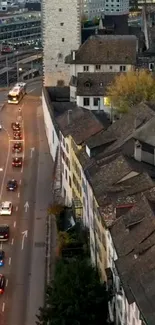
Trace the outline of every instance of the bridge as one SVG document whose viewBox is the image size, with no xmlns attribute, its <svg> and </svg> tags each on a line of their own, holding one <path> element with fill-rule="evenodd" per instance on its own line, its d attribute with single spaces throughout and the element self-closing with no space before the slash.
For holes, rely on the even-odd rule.
<svg viewBox="0 0 155 325">
<path fill-rule="evenodd" d="M 39 54 L 33 55 L 26 58 L 18 61 L 18 65 L 20 65 L 30 63 L 34 61 L 39 60 L 43 57 L 43 54 L 41 53 Z"/>
</svg>

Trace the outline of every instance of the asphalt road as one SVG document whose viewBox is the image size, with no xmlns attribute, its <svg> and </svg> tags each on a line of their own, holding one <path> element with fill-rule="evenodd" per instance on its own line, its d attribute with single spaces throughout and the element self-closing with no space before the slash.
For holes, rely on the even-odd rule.
<svg viewBox="0 0 155 325">
<path fill-rule="evenodd" d="M 6 277 L 6 288 L 5 292 L 0 298 L 0 325 L 35 325 L 35 316 L 39 306 L 43 304 L 45 276 L 45 250 L 46 228 L 46 213 L 48 205 L 50 202 L 50 190 L 52 170 L 52 163 L 48 149 L 43 122 L 43 117 L 40 98 L 26 96 L 19 105 L 12 105 L 6 104 L 4 109 L 0 113 L 0 119 L 4 129 L 0 132 L 0 141 L 1 145 L 0 156 L 0 197 L 1 201 L 10 200 L 13 204 L 13 212 L 11 216 L 3 217 L 0 218 L 0 224 L 7 223 L 10 227 L 11 232 L 9 242 L 1 244 L 1 248 L 4 249 L 6 255 L 5 264 L 0 270 Z M 13 142 L 12 137 L 11 122 L 16 121 L 19 107 L 22 107 L 22 114 L 23 154 L 23 168 L 12 168 L 12 148 Z M 12 193 L 6 191 L 6 187 L 7 181 L 12 178 L 15 178 L 19 185 L 17 191 Z M 30 94 L 35 93 L 35 89 L 31 85 Z"/>
</svg>

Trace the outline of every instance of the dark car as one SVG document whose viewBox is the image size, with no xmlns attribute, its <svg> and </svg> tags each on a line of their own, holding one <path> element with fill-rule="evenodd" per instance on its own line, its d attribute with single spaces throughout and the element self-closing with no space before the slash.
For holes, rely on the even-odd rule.
<svg viewBox="0 0 155 325">
<path fill-rule="evenodd" d="M 5 290 L 5 286 L 6 282 L 5 276 L 2 274 L 0 274 L 0 294 L 3 294 Z"/>
<path fill-rule="evenodd" d="M 17 153 L 21 153 L 23 149 L 22 144 L 23 143 L 17 142 L 15 143 L 14 144 L 12 148 L 12 152 Z"/>
<path fill-rule="evenodd" d="M 0 241 L 8 241 L 9 237 L 9 232 L 10 234 L 9 227 L 9 226 L 5 224 L 4 225 L 0 225 Z"/>
<path fill-rule="evenodd" d="M 0 250 L 0 267 L 3 266 L 4 266 L 5 252 L 2 250 Z"/>
<path fill-rule="evenodd" d="M 16 180 L 14 179 L 10 180 L 9 180 L 7 184 L 7 190 L 10 191 L 15 191 L 17 189 L 18 185 Z"/>
<path fill-rule="evenodd" d="M 15 140 L 21 140 L 22 139 L 22 135 L 20 131 L 15 131 L 13 134 L 14 141 Z"/>
<path fill-rule="evenodd" d="M 19 122 L 15 122 L 11 124 L 11 126 L 14 132 L 15 131 L 20 131 L 21 130 L 21 126 L 20 126 Z"/>
<path fill-rule="evenodd" d="M 14 158 L 13 158 L 12 162 L 12 166 L 15 167 L 22 167 L 22 157 L 16 157 Z"/>
</svg>

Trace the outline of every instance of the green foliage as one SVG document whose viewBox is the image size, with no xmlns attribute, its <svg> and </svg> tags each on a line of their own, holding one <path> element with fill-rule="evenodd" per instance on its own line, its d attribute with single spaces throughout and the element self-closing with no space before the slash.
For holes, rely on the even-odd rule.
<svg viewBox="0 0 155 325">
<path fill-rule="evenodd" d="M 139 71 L 131 71 L 117 76 L 112 84 L 108 86 L 107 91 L 107 96 L 109 97 L 113 107 L 117 109 L 120 113 L 125 113 L 134 106 L 142 102 L 147 101 L 154 101 L 155 99 L 155 81 L 150 72 L 149 72 L 145 70 L 141 70 Z"/>
<path fill-rule="evenodd" d="M 37 315 L 38 320 L 37 324 L 40 325 L 99 325 L 106 325 L 107 315 L 107 293 L 105 289 L 105 285 L 100 283 L 98 274 L 87 261 L 83 260 L 71 260 L 68 262 L 62 260 L 57 263 L 55 273 L 55 277 L 54 281 L 51 286 L 47 287 L 46 298 L 46 307 L 40 309 L 38 317 Z"/>
</svg>

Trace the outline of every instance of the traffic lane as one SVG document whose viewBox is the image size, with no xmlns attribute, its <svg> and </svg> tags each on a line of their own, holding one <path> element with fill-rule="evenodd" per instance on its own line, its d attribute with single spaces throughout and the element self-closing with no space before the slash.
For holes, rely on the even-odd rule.
<svg viewBox="0 0 155 325">
<path fill-rule="evenodd" d="M 17 230 L 16 229 L 17 224 L 19 219 L 18 208 L 20 197 L 20 187 L 17 189 L 19 190 L 14 193 L 10 193 L 6 191 L 6 185 L 8 180 L 15 177 L 19 184 L 20 185 L 22 174 L 20 169 L 16 168 L 12 168 L 12 149 L 10 152 L 6 173 L 4 180 L 3 187 L 2 200 L 11 200 L 14 206 L 14 210 L 12 216 L 6 217 L 1 217 L 1 223 L 7 223 L 10 227 L 10 241 L 2 245 L 5 251 L 7 259 L 5 265 L 3 269 L 3 271 L 6 277 L 7 284 L 6 291 L 4 295 L 0 301 L 0 312 L 1 310 L 3 314 L 2 318 L 6 325 L 7 324 L 6 319 L 6 315 L 10 314 L 9 313 L 9 302 L 11 298 L 10 283 L 11 285 L 10 279 L 10 275 L 12 268 L 11 263 L 12 265 L 12 251 L 14 243 L 15 234 Z M 6 106 L 6 111 L 4 108 L 3 115 L 3 122 L 6 127 L 8 127 L 7 131 L 11 133 L 11 121 L 15 120 L 14 116 L 16 115 L 16 110 L 14 107 L 10 106 Z M 10 138 L 10 142 L 12 146 L 12 141 Z M 7 110 L 7 115 L 6 113 Z"/>
<path fill-rule="evenodd" d="M 7 166 L 8 161 L 8 157 L 10 150 L 10 148 L 9 137 L 7 133 L 3 128 L 0 132 L 0 198 L 1 200 L 2 189 L 4 181 L 4 177 L 6 172 L 5 170 Z"/>
<path fill-rule="evenodd" d="M 8 94 L 8 91 L 0 91 L 0 103 L 2 103 L 6 102 Z"/>
<path fill-rule="evenodd" d="M 13 295 L 10 304 L 11 309 L 9 323 L 11 325 L 19 325 L 24 324 L 25 314 L 26 311 L 27 295 L 29 280 L 29 276 L 31 260 L 32 242 L 33 233 L 34 211 L 35 196 L 36 184 L 37 170 L 38 158 L 38 138 L 36 130 L 37 129 L 36 122 L 37 117 L 36 112 L 35 102 L 26 102 L 26 108 L 24 105 L 23 115 L 24 119 L 25 135 L 26 140 L 25 145 L 25 158 L 23 172 L 23 180 L 20 199 L 19 213 L 20 215 L 20 221 L 17 226 L 18 230 L 16 233 L 13 257 L 12 271 L 11 276 L 12 280 L 11 282 Z M 29 202 L 29 207 L 27 212 L 24 212 L 24 206 L 26 202 Z M 35 147 L 35 153 L 34 151 L 33 156 L 31 159 L 31 146 Z M 27 238 L 23 237 L 25 231 L 28 231 Z"/>
<path fill-rule="evenodd" d="M 27 94 L 30 95 L 34 96 L 38 96 L 38 97 L 42 95 L 42 80 L 38 80 L 34 81 L 32 83 L 28 83 L 27 86 Z"/>
</svg>

